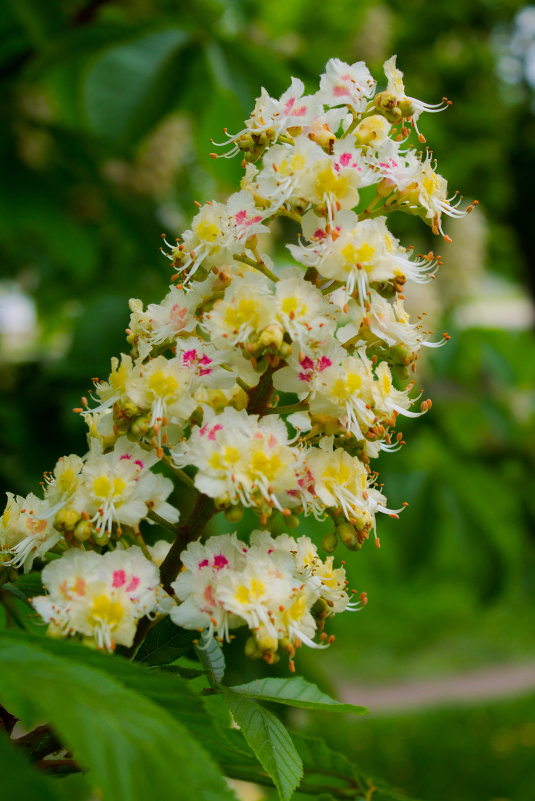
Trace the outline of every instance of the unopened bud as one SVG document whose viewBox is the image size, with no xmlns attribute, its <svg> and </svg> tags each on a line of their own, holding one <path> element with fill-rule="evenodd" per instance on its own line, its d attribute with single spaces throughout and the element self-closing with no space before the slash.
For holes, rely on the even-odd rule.
<svg viewBox="0 0 535 801">
<path fill-rule="evenodd" d="M 100 531 L 93 531 L 92 538 L 95 543 L 100 546 L 103 546 L 107 544 L 109 540 L 109 531 L 100 529 Z"/>
<path fill-rule="evenodd" d="M 259 342 L 264 349 L 274 345 L 277 350 L 282 345 L 284 333 L 280 326 L 276 324 L 271 324 L 265 328 L 260 335 Z"/>
<path fill-rule="evenodd" d="M 336 532 L 341 541 L 349 550 L 354 551 L 360 550 L 362 548 L 362 544 L 354 527 L 349 522 L 343 522 L 337 527 Z"/>
<path fill-rule="evenodd" d="M 81 515 L 78 511 L 71 507 L 64 507 L 56 513 L 53 526 L 59 531 L 72 531 L 80 519 Z"/>
<path fill-rule="evenodd" d="M 322 124 L 324 125 L 317 126 L 312 129 L 308 135 L 310 139 L 318 144 L 328 153 L 332 153 L 334 144 L 336 140 L 336 136 L 331 132 L 327 124 Z"/>
<path fill-rule="evenodd" d="M 130 427 L 127 434 L 127 438 L 132 441 L 136 441 L 147 434 L 151 427 L 151 414 L 147 413 L 135 418 Z"/>
<path fill-rule="evenodd" d="M 369 145 L 371 144 L 378 145 L 385 141 L 388 136 L 391 126 L 384 116 L 377 114 L 365 118 L 361 121 L 354 131 L 354 135 L 356 140 L 359 145 Z"/>
<path fill-rule="evenodd" d="M 283 341 L 280 346 L 278 352 L 281 359 L 286 360 L 290 356 L 292 352 L 292 345 Z"/>
<path fill-rule="evenodd" d="M 321 546 L 325 552 L 330 553 L 334 552 L 338 544 L 338 536 L 336 531 L 332 531 L 324 537 L 321 543 Z"/>
<path fill-rule="evenodd" d="M 83 520 L 83 519 L 78 522 L 74 528 L 74 536 L 78 541 L 82 542 L 88 540 L 91 536 L 93 532 L 93 528 L 91 522 L 88 520 Z"/>
<path fill-rule="evenodd" d="M 239 505 L 228 507 L 224 512 L 224 517 L 230 522 L 236 523 L 240 521 L 243 516 L 243 506 Z"/>
<path fill-rule="evenodd" d="M 398 106 L 398 99 L 394 94 L 386 90 L 376 95 L 374 101 L 377 109 L 390 123 L 398 123 L 402 118 L 402 113 Z"/>
<path fill-rule="evenodd" d="M 262 656 L 262 652 L 259 647 L 254 637 L 249 637 L 245 644 L 244 651 L 246 656 L 250 658 L 256 659 L 260 659 Z"/>
<path fill-rule="evenodd" d="M 285 517 L 284 523 L 286 528 L 290 529 L 294 529 L 298 527 L 300 523 L 299 518 L 295 515 L 292 514 Z"/>
</svg>

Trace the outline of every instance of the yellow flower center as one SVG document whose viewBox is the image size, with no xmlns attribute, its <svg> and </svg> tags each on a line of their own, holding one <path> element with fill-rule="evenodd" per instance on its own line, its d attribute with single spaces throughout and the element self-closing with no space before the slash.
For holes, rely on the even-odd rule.
<svg viewBox="0 0 535 801">
<path fill-rule="evenodd" d="M 242 325 L 249 324 L 256 328 L 258 323 L 259 316 L 257 302 L 253 299 L 241 298 L 237 305 L 228 307 L 225 313 L 224 320 L 225 324 L 233 330 L 239 329 Z"/>
<path fill-rule="evenodd" d="M 332 388 L 332 393 L 334 397 L 340 400 L 346 400 L 354 394 L 360 389 L 362 382 L 361 376 L 356 373 L 347 373 L 345 377 L 336 379 Z"/>
<path fill-rule="evenodd" d="M 124 614 L 124 609 L 120 602 L 111 600 L 106 594 L 95 596 L 89 618 L 89 622 L 92 624 L 104 623 L 112 630 L 118 626 Z"/>
<path fill-rule="evenodd" d="M 322 197 L 326 194 L 331 194 L 338 198 L 344 198 L 352 189 L 350 179 L 346 176 L 341 176 L 336 173 L 330 164 L 316 175 L 315 189 L 318 196 Z"/>
<path fill-rule="evenodd" d="M 257 451 L 252 455 L 250 464 L 253 473 L 260 473 L 266 477 L 270 481 L 274 479 L 280 472 L 284 465 L 278 455 L 267 456 L 263 451 Z"/>
<path fill-rule="evenodd" d="M 176 378 L 170 375 L 166 375 L 161 369 L 151 375 L 148 382 L 148 386 L 153 395 L 159 397 L 166 397 L 173 396 L 177 391 L 179 387 L 179 384 Z"/>
<path fill-rule="evenodd" d="M 96 497 L 101 498 L 117 497 L 122 494 L 127 485 L 125 481 L 119 477 L 114 478 L 112 483 L 107 475 L 103 475 L 93 480 L 93 491 Z"/>
<path fill-rule="evenodd" d="M 213 243 L 215 242 L 220 234 L 220 229 L 215 223 L 207 221 L 202 221 L 196 226 L 195 231 L 200 240 Z"/>
</svg>

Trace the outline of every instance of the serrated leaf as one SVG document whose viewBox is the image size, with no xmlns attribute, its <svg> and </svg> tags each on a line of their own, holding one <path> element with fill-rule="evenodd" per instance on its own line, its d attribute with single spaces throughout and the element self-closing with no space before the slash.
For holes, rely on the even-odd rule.
<svg viewBox="0 0 535 801">
<path fill-rule="evenodd" d="M 62 741 L 73 753 L 75 759 L 86 769 L 102 794 L 103 801 L 142 801 L 154 797 L 190 801 L 192 795 L 210 801 L 217 801 L 233 797 L 209 756 L 185 728 L 168 711 L 103 671 L 57 655 L 28 638 L 9 632 L 4 632 L 0 652 L 0 702 L 29 727 L 44 719 L 49 721 Z M 143 676 L 144 672 L 121 660 L 110 657 L 109 664 L 120 664 L 122 672 Z M 103 655 L 87 653 L 98 659 L 87 660 L 95 664 Z M 184 682 L 174 678 L 177 686 Z M 152 671 L 146 671 L 149 682 Z M 65 648 L 69 643 L 58 643 Z"/>
<path fill-rule="evenodd" d="M 153 627 L 136 653 L 135 660 L 149 666 L 170 664 L 193 647 L 193 641 L 198 638 L 199 633 L 181 628 L 174 624 L 169 617 L 165 617 Z"/>
<path fill-rule="evenodd" d="M 195 647 L 195 651 L 197 656 L 203 665 L 210 673 L 214 682 L 219 683 L 223 678 L 225 670 L 225 659 L 223 651 L 221 647 L 213 637 L 207 640 L 203 637 L 201 641 Z"/>
<path fill-rule="evenodd" d="M 255 702 L 228 688 L 222 688 L 223 692 L 235 721 L 239 726 L 247 742 L 264 768 L 268 773 L 276 786 L 282 801 L 289 800 L 303 777 L 303 764 L 287 730 L 278 718 Z"/>
<path fill-rule="evenodd" d="M 285 678 L 268 677 L 230 688 L 235 692 L 243 694 L 251 698 L 288 705 L 301 708 L 360 714 L 365 714 L 369 711 L 365 707 L 339 702 L 322 692 L 317 686 L 301 677 Z"/>
<path fill-rule="evenodd" d="M 189 34 L 177 27 L 169 27 L 108 48 L 100 54 L 86 76 L 84 92 L 88 120 L 93 130 L 97 135 L 113 144 L 128 144 L 144 133 L 169 107 L 168 86 L 169 81 L 164 80 L 171 60 L 189 39 Z M 176 89 L 176 75 L 172 81 Z"/>
<path fill-rule="evenodd" d="M 116 655 L 108 655 L 90 649 L 72 641 L 25 635 L 18 635 L 23 637 L 24 642 L 33 642 L 48 653 L 70 659 L 78 663 L 104 672 L 128 688 L 140 693 L 179 720 L 215 759 L 219 763 L 227 763 L 235 758 L 237 750 L 252 755 L 240 732 L 224 729 L 216 725 L 212 716 L 207 710 L 196 693 L 192 691 L 190 683 L 167 668 L 163 670 L 153 667 L 147 669 L 142 665 L 130 662 Z M 241 736 L 241 742 L 237 742 L 238 738 L 231 735 Z"/>
</svg>

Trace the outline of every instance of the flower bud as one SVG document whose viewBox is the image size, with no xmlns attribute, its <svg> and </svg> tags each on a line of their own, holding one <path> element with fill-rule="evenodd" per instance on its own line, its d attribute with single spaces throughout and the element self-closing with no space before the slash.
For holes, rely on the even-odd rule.
<svg viewBox="0 0 535 801">
<path fill-rule="evenodd" d="M 55 516 L 53 526 L 59 531 L 72 531 L 81 517 L 81 513 L 71 507 L 64 507 L 58 511 Z"/>
<path fill-rule="evenodd" d="M 74 536 L 78 541 L 82 542 L 88 540 L 91 536 L 93 532 L 93 528 L 90 521 L 81 519 L 74 528 Z"/>
<path fill-rule="evenodd" d="M 260 659 L 262 657 L 262 653 L 254 637 L 250 636 L 247 640 L 245 644 L 244 651 L 246 656 L 250 658 L 256 659 Z"/>
<path fill-rule="evenodd" d="M 324 537 L 321 543 L 321 547 L 328 553 L 333 553 L 338 545 L 338 536 L 336 531 L 332 531 Z"/>
<path fill-rule="evenodd" d="M 281 359 L 286 360 L 290 356 L 292 352 L 292 345 L 283 341 L 280 346 L 278 352 Z"/>
<path fill-rule="evenodd" d="M 336 136 L 329 129 L 327 124 L 315 127 L 308 135 L 309 139 L 310 139 L 318 144 L 328 153 L 332 153 L 334 144 L 336 140 Z"/>
<path fill-rule="evenodd" d="M 376 114 L 365 118 L 361 121 L 354 131 L 354 135 L 357 143 L 362 146 L 371 144 L 378 145 L 385 141 L 387 137 L 391 126 L 384 116 Z"/>
<path fill-rule="evenodd" d="M 285 527 L 289 529 L 294 529 L 298 527 L 300 523 L 299 518 L 295 515 L 289 515 L 284 519 Z"/>
<path fill-rule="evenodd" d="M 235 506 L 232 506 L 226 509 L 224 513 L 225 518 L 230 522 L 237 523 L 242 519 L 243 515 L 243 508 L 240 504 Z"/>
<path fill-rule="evenodd" d="M 109 531 L 100 529 L 100 531 L 93 531 L 92 538 L 95 543 L 100 546 L 103 546 L 107 544 L 109 540 Z"/>
<path fill-rule="evenodd" d="M 280 326 L 276 324 L 271 324 L 264 329 L 260 335 L 259 342 L 264 349 L 274 345 L 277 350 L 282 345 L 284 333 Z"/>
<path fill-rule="evenodd" d="M 398 100 L 394 94 L 386 90 L 377 94 L 374 100 L 377 109 L 389 122 L 396 123 L 400 121 L 403 116 L 401 111 L 398 106 Z"/>
<path fill-rule="evenodd" d="M 349 522 L 343 522 L 336 528 L 336 533 L 342 542 L 349 550 L 354 551 L 362 549 L 362 544 L 354 527 Z"/>
<path fill-rule="evenodd" d="M 151 427 L 151 413 L 146 413 L 134 419 L 127 433 L 127 438 L 131 441 L 136 441 L 147 434 Z"/>
</svg>

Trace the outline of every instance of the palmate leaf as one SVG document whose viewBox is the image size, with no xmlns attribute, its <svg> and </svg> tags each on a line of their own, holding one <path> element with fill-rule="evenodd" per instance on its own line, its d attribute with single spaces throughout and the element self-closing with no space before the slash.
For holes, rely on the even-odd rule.
<svg viewBox="0 0 535 801">
<path fill-rule="evenodd" d="M 91 772 L 91 777 L 102 794 L 103 801 L 142 801 L 154 797 L 190 801 L 192 796 L 214 801 L 233 798 L 222 777 L 209 756 L 183 725 L 164 708 L 105 672 L 94 667 L 95 659 L 88 660 L 91 666 L 57 655 L 40 646 L 40 640 L 5 631 L 0 652 L 0 702 L 29 728 L 46 719 L 80 765 Z M 109 663 L 117 663 L 125 675 L 132 667 L 122 660 L 108 657 Z M 88 655 L 102 659 L 107 657 L 88 651 Z M 182 685 L 180 679 L 174 679 L 175 686 Z M 135 674 L 143 677 L 143 672 L 134 669 Z M 57 643 L 67 649 L 69 643 Z"/>
<path fill-rule="evenodd" d="M 365 707 L 339 702 L 324 693 L 315 685 L 300 677 L 284 678 L 268 677 L 232 687 L 232 691 L 260 700 L 279 703 L 301 708 L 360 714 L 365 714 L 369 711 Z"/>
<path fill-rule="evenodd" d="M 264 768 L 268 773 L 276 786 L 282 801 L 287 801 L 292 795 L 303 775 L 303 766 L 289 733 L 277 717 L 254 701 L 228 688 L 222 688 L 223 692 L 235 721 L 239 726 L 247 742 Z"/>
</svg>

